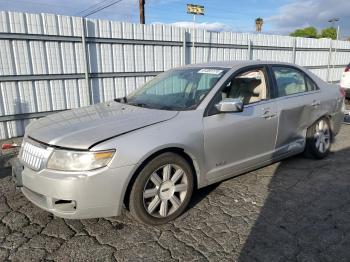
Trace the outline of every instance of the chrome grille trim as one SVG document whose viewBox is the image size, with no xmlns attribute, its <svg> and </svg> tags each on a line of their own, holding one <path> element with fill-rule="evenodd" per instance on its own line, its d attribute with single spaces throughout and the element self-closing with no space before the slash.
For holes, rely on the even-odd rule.
<svg viewBox="0 0 350 262">
<path fill-rule="evenodd" d="M 32 169 L 37 170 L 41 169 L 43 165 L 44 162 L 46 161 L 50 154 L 50 151 L 43 147 L 39 144 L 39 146 L 35 145 L 38 143 L 32 143 L 28 141 L 24 141 L 23 145 L 21 149 L 20 158 L 24 165 L 25 165 Z"/>
</svg>

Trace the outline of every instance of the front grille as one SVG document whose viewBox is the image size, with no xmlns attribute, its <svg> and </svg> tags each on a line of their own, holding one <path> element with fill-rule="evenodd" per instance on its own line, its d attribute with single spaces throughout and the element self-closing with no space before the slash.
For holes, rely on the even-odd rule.
<svg viewBox="0 0 350 262">
<path fill-rule="evenodd" d="M 44 148 L 34 145 L 26 141 L 25 141 L 23 146 L 22 147 L 21 151 L 20 158 L 24 164 L 31 168 L 35 170 L 39 170 L 42 166 L 43 162 L 46 160 L 49 155 L 49 151 Z"/>
</svg>

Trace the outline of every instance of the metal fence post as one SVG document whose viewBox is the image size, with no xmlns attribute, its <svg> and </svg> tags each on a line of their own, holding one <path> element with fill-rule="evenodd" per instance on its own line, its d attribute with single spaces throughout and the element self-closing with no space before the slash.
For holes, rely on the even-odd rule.
<svg viewBox="0 0 350 262">
<path fill-rule="evenodd" d="M 248 52 L 247 56 L 247 60 L 252 60 L 252 44 L 250 39 L 248 39 L 248 51 L 246 52 Z"/>
<path fill-rule="evenodd" d="M 186 37 L 186 31 L 184 28 L 183 35 L 183 43 L 182 47 L 183 51 L 182 56 L 183 54 L 182 60 L 183 58 L 183 65 L 186 65 L 187 64 L 186 57 L 187 50 L 185 49 L 187 49 L 186 44 L 187 44 Z"/>
<path fill-rule="evenodd" d="M 326 81 L 329 82 L 330 78 L 330 67 L 332 60 L 332 41 L 330 38 L 330 45 L 329 49 L 328 62 L 327 68 Z"/>
<path fill-rule="evenodd" d="M 296 47 L 297 41 L 296 43 L 296 38 L 294 38 L 293 41 L 292 57 L 292 63 L 295 64 L 296 62 Z"/>
<path fill-rule="evenodd" d="M 86 43 L 86 19 L 84 18 L 82 18 L 82 45 L 84 56 L 84 76 L 86 85 L 88 89 L 88 93 L 89 103 L 92 104 L 94 103 L 93 95 L 93 91 L 90 83 L 89 74 L 89 55 Z"/>
<path fill-rule="evenodd" d="M 188 37 L 188 33 L 185 28 L 183 35 L 183 46 L 182 44 L 183 51 L 183 64 L 186 65 L 188 64 L 188 54 L 189 56 L 188 52 L 189 50 L 187 46 L 187 42 L 189 42 L 186 40 L 190 39 Z"/>
</svg>

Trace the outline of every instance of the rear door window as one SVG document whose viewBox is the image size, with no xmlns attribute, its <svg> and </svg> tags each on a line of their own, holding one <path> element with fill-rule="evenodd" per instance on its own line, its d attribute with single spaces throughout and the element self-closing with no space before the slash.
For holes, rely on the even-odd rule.
<svg viewBox="0 0 350 262">
<path fill-rule="evenodd" d="M 311 80 L 310 77 L 309 77 L 305 75 L 306 82 L 307 86 L 307 90 L 309 91 L 313 91 L 318 89 L 316 83 L 315 85 L 314 81 Z"/>
<path fill-rule="evenodd" d="M 272 67 L 273 73 L 276 80 L 278 97 L 281 97 L 295 94 L 302 93 L 308 91 L 308 88 L 305 79 L 305 75 L 301 72 L 298 70 L 288 67 Z"/>
</svg>

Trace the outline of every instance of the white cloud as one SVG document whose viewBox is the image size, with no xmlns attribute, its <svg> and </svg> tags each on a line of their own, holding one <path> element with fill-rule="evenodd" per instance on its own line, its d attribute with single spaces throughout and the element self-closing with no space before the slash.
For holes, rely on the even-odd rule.
<svg viewBox="0 0 350 262">
<path fill-rule="evenodd" d="M 181 21 L 173 23 L 170 25 L 186 28 L 193 28 L 194 25 L 196 29 L 201 29 L 209 31 L 218 32 L 227 31 L 231 31 L 232 29 L 231 27 L 225 24 L 217 22 L 209 23 L 210 22 L 196 23 L 194 24 L 193 22 L 185 21 Z"/>
<path fill-rule="evenodd" d="M 350 36 L 350 0 L 297 0 L 293 2 L 285 5 L 280 8 L 279 13 L 264 20 L 273 26 L 273 29 L 285 33 L 293 31 L 297 28 L 309 26 L 314 26 L 320 29 L 321 28 L 330 27 L 328 20 L 335 17 L 340 19 L 341 32 L 343 36 Z"/>
</svg>

